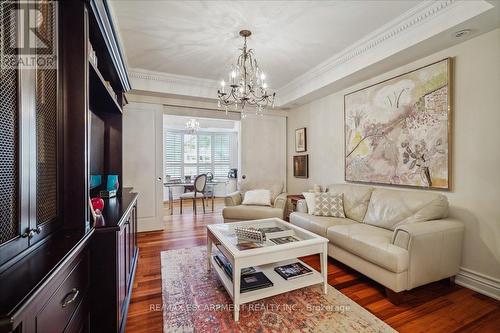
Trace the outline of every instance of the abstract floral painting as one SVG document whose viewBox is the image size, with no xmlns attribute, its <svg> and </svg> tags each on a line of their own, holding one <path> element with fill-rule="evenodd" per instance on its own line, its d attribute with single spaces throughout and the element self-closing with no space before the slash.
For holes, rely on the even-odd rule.
<svg viewBox="0 0 500 333">
<path fill-rule="evenodd" d="M 345 181 L 376 183 L 442 189 L 450 189 L 450 82 L 451 60 L 448 58 L 413 71 L 376 84 L 344 96 L 345 130 Z"/>
</svg>

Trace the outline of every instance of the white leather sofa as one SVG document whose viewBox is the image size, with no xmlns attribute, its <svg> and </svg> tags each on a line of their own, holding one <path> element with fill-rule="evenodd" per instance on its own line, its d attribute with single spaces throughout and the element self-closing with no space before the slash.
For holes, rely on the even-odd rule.
<svg viewBox="0 0 500 333">
<path fill-rule="evenodd" d="M 310 215 L 305 200 L 298 201 L 297 212 L 290 214 L 290 222 L 294 224 L 323 236 L 329 239 L 328 252 L 330 256 L 362 273 L 395 292 L 405 291 L 431 282 L 455 276 L 458 272 L 461 259 L 464 226 L 462 222 L 448 217 L 448 202 L 446 196 L 433 192 L 393 190 L 346 184 L 328 186 L 328 191 L 344 194 L 344 211 L 347 218 L 323 217 Z"/>
<path fill-rule="evenodd" d="M 257 182 L 245 181 L 241 181 L 239 185 L 240 190 L 232 193 L 225 197 L 225 206 L 223 209 L 222 214 L 225 222 L 233 222 L 238 221 L 260 219 L 277 217 L 283 219 L 285 211 L 287 199 L 286 193 L 282 193 L 283 187 L 283 182 L 263 181 Z M 245 205 L 241 204 L 244 198 L 245 192 L 253 189 L 268 189 L 271 193 L 271 206 Z"/>
</svg>

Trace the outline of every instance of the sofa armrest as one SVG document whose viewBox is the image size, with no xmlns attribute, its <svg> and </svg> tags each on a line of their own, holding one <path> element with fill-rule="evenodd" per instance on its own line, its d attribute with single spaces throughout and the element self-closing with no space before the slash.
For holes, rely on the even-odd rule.
<svg viewBox="0 0 500 333">
<path fill-rule="evenodd" d="M 226 196 L 224 199 L 225 206 L 236 206 L 240 205 L 242 201 L 241 194 L 239 191 L 235 191 L 237 192 L 233 192 L 227 195 Z"/>
<path fill-rule="evenodd" d="M 287 193 L 281 193 L 275 198 L 274 203 L 274 208 L 278 208 L 284 210 L 285 210 L 287 202 Z"/>
<path fill-rule="evenodd" d="M 307 213 L 308 213 L 308 209 L 307 204 L 305 199 L 301 199 L 297 201 L 296 208 L 296 212 Z"/>
<path fill-rule="evenodd" d="M 434 281 L 456 275 L 458 273 L 461 262 L 462 254 L 462 245 L 464 233 L 464 225 L 461 221 L 450 218 L 413 223 L 400 226 L 394 231 L 392 239 L 392 244 L 407 249 L 409 257 L 408 282 L 409 289 Z"/>
</svg>

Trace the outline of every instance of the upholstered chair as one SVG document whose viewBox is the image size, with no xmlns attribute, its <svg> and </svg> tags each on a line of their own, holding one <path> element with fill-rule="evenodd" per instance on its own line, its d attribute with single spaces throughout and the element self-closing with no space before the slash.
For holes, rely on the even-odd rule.
<svg viewBox="0 0 500 333">
<path fill-rule="evenodd" d="M 239 183 L 239 191 L 228 194 L 225 198 L 225 206 L 222 211 L 224 222 L 231 222 L 247 220 L 261 219 L 277 217 L 283 219 L 285 211 L 287 199 L 287 194 L 282 192 L 283 190 L 283 183 L 274 181 L 244 181 Z M 246 192 L 250 190 L 255 190 L 258 189 L 266 189 L 270 191 L 271 195 L 271 206 L 249 205 L 243 205 L 242 203 Z"/>
<path fill-rule="evenodd" d="M 207 174 L 200 174 L 195 178 L 194 185 L 194 191 L 184 193 L 180 195 L 180 212 L 182 215 L 183 205 L 183 201 L 190 198 L 193 202 L 193 210 L 194 214 L 197 214 L 197 207 L 196 202 L 198 198 L 202 198 L 203 213 L 205 213 L 205 190 L 207 182 Z"/>
</svg>

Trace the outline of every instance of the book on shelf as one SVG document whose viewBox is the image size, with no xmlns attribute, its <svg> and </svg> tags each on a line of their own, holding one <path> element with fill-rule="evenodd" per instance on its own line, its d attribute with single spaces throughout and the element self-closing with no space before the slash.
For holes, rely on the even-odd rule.
<svg viewBox="0 0 500 333">
<path fill-rule="evenodd" d="M 274 243 L 278 245 L 283 244 L 284 244 L 292 242 L 296 242 L 300 240 L 299 239 L 293 236 L 286 236 L 282 237 L 280 237 L 269 239 Z"/>
<path fill-rule="evenodd" d="M 213 256 L 216 263 L 225 271 L 228 276 L 232 279 L 232 266 L 231 264 L 224 255 L 220 254 L 221 255 L 215 255 Z M 257 272 L 255 268 L 253 267 L 246 267 L 241 270 L 241 276 L 247 275 L 250 274 Z"/>
<path fill-rule="evenodd" d="M 240 292 L 242 293 L 251 291 L 265 288 L 273 286 L 273 284 L 267 277 L 263 272 L 254 272 L 256 273 L 249 274 L 241 277 Z"/>
<path fill-rule="evenodd" d="M 241 273 L 240 292 L 242 293 L 250 291 L 270 287 L 274 284 L 266 277 L 264 273 L 255 271 L 257 270 L 253 267 L 242 268 Z M 222 255 L 214 255 L 213 257 L 218 266 L 222 268 L 232 282 L 232 267 L 230 262 Z"/>
<path fill-rule="evenodd" d="M 313 271 L 301 263 L 299 262 L 298 262 L 290 264 L 276 267 L 273 269 L 282 277 L 286 280 L 290 280 L 293 279 L 312 274 L 314 272 Z"/>
</svg>

